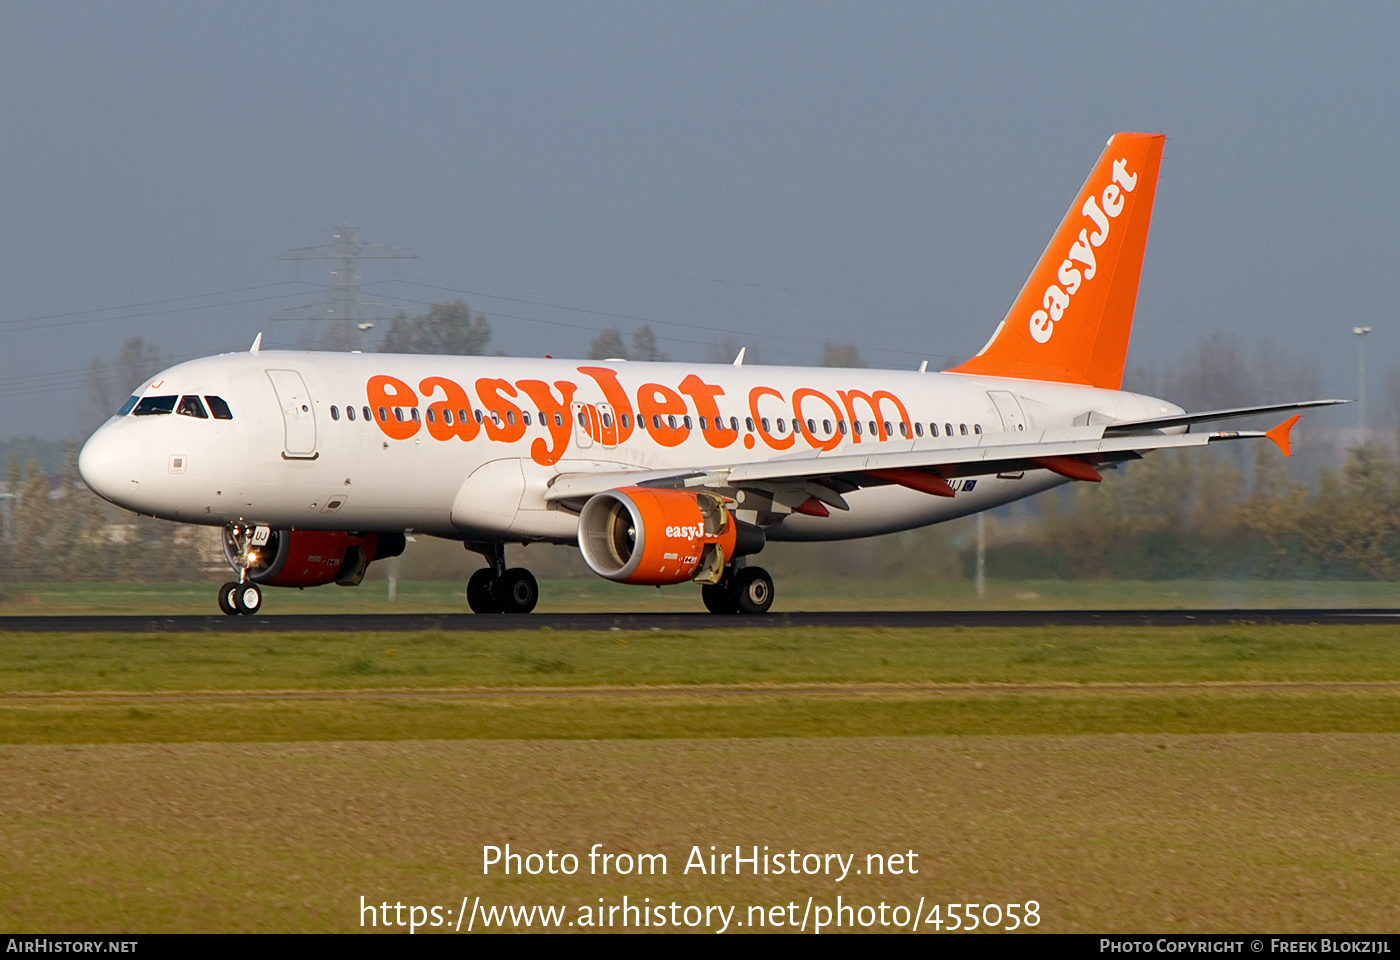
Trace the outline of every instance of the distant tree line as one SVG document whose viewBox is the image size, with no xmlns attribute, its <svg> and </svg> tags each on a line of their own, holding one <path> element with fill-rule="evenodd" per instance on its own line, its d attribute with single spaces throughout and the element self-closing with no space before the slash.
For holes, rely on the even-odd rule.
<svg viewBox="0 0 1400 960">
<path fill-rule="evenodd" d="M 1228 456 L 1191 451 L 1160 452 L 1106 474 L 1104 484 L 1079 483 L 1038 497 L 1036 514 L 990 520 L 987 575 L 1007 579 L 1099 578 L 1104 579 L 1400 579 L 1400 465 L 1385 447 L 1365 446 L 1353 449 L 1340 469 L 1323 469 L 1315 489 L 1289 478 L 1277 450 L 1263 442 L 1256 444 L 1249 480 Z"/>
<path fill-rule="evenodd" d="M 0 519 L 0 584 L 40 581 L 81 582 L 166 582 L 212 580 L 221 556 L 217 530 L 141 517 L 106 503 L 90 491 L 76 473 L 77 444 L 71 441 L 63 470 L 57 476 L 45 472 L 34 459 L 22 466 L 17 456 L 10 458 L 6 473 L 6 492 L 14 497 Z"/>
</svg>

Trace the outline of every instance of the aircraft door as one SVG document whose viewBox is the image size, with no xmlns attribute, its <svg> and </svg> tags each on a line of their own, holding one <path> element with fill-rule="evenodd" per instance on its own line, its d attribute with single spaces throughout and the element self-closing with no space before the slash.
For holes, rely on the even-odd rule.
<svg viewBox="0 0 1400 960">
<path fill-rule="evenodd" d="M 596 405 L 599 431 L 602 446 L 611 450 L 617 446 L 619 430 L 615 414 L 611 405 L 607 403 L 600 403 Z"/>
<path fill-rule="evenodd" d="M 571 414 L 576 442 L 579 449 L 587 449 L 593 445 L 592 428 L 593 430 L 592 418 L 597 415 L 592 405 L 574 401 L 571 406 Z"/>
<path fill-rule="evenodd" d="M 993 402 L 1003 423 L 1004 430 L 1008 432 L 1021 432 L 1026 430 L 1026 418 L 1015 395 L 1008 391 L 988 391 L 988 396 Z"/>
<path fill-rule="evenodd" d="M 290 370 L 266 370 L 277 397 L 284 417 L 285 433 L 284 459 L 313 459 L 317 458 L 314 406 L 302 378 L 298 372 Z"/>
</svg>

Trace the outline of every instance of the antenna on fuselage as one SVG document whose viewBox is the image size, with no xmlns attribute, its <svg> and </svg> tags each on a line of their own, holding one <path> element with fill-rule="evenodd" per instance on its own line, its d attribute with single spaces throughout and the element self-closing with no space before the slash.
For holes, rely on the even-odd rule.
<svg viewBox="0 0 1400 960">
<path fill-rule="evenodd" d="M 262 336 L 262 332 L 259 332 L 252 344 L 249 352 L 253 354 L 258 354 L 260 350 Z"/>
<path fill-rule="evenodd" d="M 746 346 L 741 348 L 733 362 L 733 366 L 739 367 L 743 365 L 746 350 Z"/>
<path fill-rule="evenodd" d="M 927 373 L 928 361 L 923 359 L 919 367 L 918 372 L 923 373 Z"/>
</svg>

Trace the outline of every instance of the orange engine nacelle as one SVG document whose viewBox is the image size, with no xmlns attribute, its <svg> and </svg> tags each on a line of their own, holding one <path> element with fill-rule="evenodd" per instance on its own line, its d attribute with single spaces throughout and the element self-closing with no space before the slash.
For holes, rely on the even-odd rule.
<svg viewBox="0 0 1400 960">
<path fill-rule="evenodd" d="M 602 492 L 588 500 L 580 514 L 578 540 L 584 559 L 595 573 L 612 581 L 650 585 L 674 584 L 692 580 L 714 583 L 721 578 L 725 565 L 737 556 L 757 552 L 765 543 L 762 530 L 731 517 L 722 498 L 709 492 L 631 487 Z"/>
<path fill-rule="evenodd" d="M 370 561 L 400 555 L 406 546 L 403 533 L 352 533 L 337 531 L 302 530 L 271 530 L 266 543 L 256 547 L 257 559 L 249 569 L 249 579 L 261 585 L 292 587 L 317 586 L 333 582 L 348 586 L 358 585 Z M 226 533 L 225 552 L 236 567 L 237 547 Z"/>
</svg>

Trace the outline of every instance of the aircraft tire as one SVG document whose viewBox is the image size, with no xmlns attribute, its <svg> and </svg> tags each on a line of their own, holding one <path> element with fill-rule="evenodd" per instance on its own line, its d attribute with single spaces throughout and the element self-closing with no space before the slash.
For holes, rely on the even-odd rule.
<svg viewBox="0 0 1400 960">
<path fill-rule="evenodd" d="M 733 579 L 731 588 L 737 612 L 745 614 L 764 614 L 770 609 L 774 598 L 774 589 L 773 580 L 765 569 L 758 567 L 745 567 L 737 571 Z"/>
<path fill-rule="evenodd" d="M 701 585 L 702 601 L 709 612 L 720 615 L 738 613 L 738 606 L 732 591 L 732 580 L 726 579 L 718 583 Z"/>
<path fill-rule="evenodd" d="M 230 581 L 225 583 L 219 588 L 218 603 L 222 612 L 227 615 L 235 615 L 239 613 L 234 601 L 234 594 L 240 585 L 235 581 Z"/>
<path fill-rule="evenodd" d="M 539 597 L 539 590 L 537 580 L 529 570 L 524 568 L 511 568 L 506 570 L 500 579 L 494 584 L 496 597 L 502 612 L 507 613 L 528 614 L 535 608 Z"/>
<path fill-rule="evenodd" d="M 260 588 L 254 583 L 236 584 L 233 593 L 233 601 L 238 613 L 248 615 L 256 614 L 260 608 L 262 600 Z"/>
<path fill-rule="evenodd" d="M 502 609 L 495 592 L 495 582 L 490 568 L 482 568 L 473 573 L 467 584 L 467 599 L 469 607 L 474 613 L 482 614 L 501 613 Z"/>
</svg>

